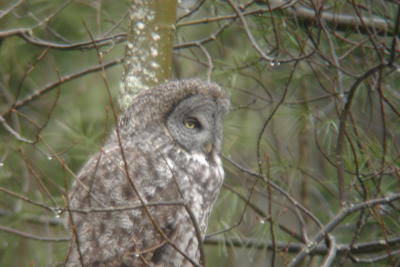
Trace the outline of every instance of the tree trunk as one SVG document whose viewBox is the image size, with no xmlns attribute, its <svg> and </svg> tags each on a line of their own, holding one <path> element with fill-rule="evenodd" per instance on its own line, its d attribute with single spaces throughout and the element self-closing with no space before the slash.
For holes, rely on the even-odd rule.
<svg viewBox="0 0 400 267">
<path fill-rule="evenodd" d="M 151 1 L 139 0 L 133 0 L 129 10 L 129 23 L 128 36 L 124 66 L 124 73 L 120 88 L 119 104 L 122 109 L 127 108 L 131 103 L 133 96 L 142 90 L 148 89 L 155 85 L 170 79 L 172 71 L 172 50 L 175 31 L 176 11 L 176 0 L 155 0 Z"/>
</svg>

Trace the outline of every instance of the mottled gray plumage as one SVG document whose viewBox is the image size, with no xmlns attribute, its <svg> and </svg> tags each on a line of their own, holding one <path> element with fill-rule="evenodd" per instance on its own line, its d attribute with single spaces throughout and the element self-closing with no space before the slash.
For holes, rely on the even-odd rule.
<svg viewBox="0 0 400 267">
<path fill-rule="evenodd" d="M 121 117 L 118 126 L 99 153 L 92 157 L 83 168 L 74 183 L 69 195 L 70 221 L 73 237 L 71 248 L 66 260 L 67 266 L 111 266 L 191 266 L 200 262 L 199 243 L 204 237 L 206 231 L 208 218 L 223 181 L 224 173 L 219 155 L 222 143 L 222 126 L 223 116 L 229 107 L 229 98 L 216 84 L 195 80 L 169 82 L 135 96 L 132 106 Z M 143 208 L 142 201 L 152 204 Z"/>
</svg>

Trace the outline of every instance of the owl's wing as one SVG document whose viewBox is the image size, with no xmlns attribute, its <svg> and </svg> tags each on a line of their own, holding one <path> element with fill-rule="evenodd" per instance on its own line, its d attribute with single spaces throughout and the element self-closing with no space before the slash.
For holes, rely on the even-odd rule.
<svg viewBox="0 0 400 267">
<path fill-rule="evenodd" d="M 71 245 L 71 250 L 67 260 L 67 266 L 79 265 L 81 259 L 85 266 L 90 265 L 119 266 L 123 264 L 135 266 L 147 266 L 148 264 L 159 263 L 167 258 L 178 257 L 171 255 L 177 253 L 171 242 L 180 242 L 175 238 L 182 235 L 178 231 L 185 231 L 193 236 L 193 225 L 186 225 L 188 217 L 182 205 L 174 204 L 168 205 L 164 203 L 182 200 L 170 168 L 163 157 L 145 153 L 137 148 L 132 146 L 124 148 L 125 157 L 121 157 L 121 150 L 119 146 L 108 145 L 100 152 L 91 158 L 82 169 L 73 185 L 69 195 L 70 225 L 74 236 Z M 138 196 L 137 191 L 145 202 L 153 204 L 144 208 Z M 169 245 L 165 238 L 169 239 Z M 193 245 L 197 248 L 197 243 Z"/>
</svg>

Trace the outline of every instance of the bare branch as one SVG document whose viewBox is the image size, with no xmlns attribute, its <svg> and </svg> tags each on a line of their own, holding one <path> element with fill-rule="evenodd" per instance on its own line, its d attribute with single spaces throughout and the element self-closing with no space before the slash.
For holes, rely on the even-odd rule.
<svg viewBox="0 0 400 267">
<path fill-rule="evenodd" d="M 115 66 L 121 63 L 123 59 L 120 58 L 103 64 L 94 66 L 72 74 L 59 77 L 58 81 L 49 84 L 40 89 L 36 90 L 35 92 L 21 100 L 17 101 L 12 107 L 14 109 L 18 109 L 22 107 L 36 99 L 55 88 L 59 87 L 60 85 L 64 83 L 78 78 L 91 73 L 100 71 L 107 68 Z M 9 114 L 13 110 L 11 109 L 8 110 L 1 115 L 3 117 Z"/>
<path fill-rule="evenodd" d="M 369 254 L 383 252 L 386 250 L 386 244 L 394 247 L 400 245 L 400 237 L 387 240 L 377 240 L 369 242 L 357 243 L 352 246 L 348 244 L 336 244 L 337 253 L 341 255 L 345 253 L 350 252 L 354 255 Z M 213 236 L 205 238 L 205 245 L 222 245 L 237 247 L 241 248 L 264 249 L 272 250 L 273 248 L 272 242 L 253 238 L 223 237 Z M 304 244 L 300 243 L 286 242 L 278 242 L 276 243 L 278 250 L 290 253 L 298 253 L 304 248 Z M 320 245 L 316 245 L 312 251 L 310 251 L 309 255 L 329 255 L 331 249 L 321 244 Z"/>
<path fill-rule="evenodd" d="M 311 251 L 313 251 L 318 244 L 341 223 L 345 218 L 351 214 L 360 210 L 382 204 L 387 204 L 396 201 L 400 200 L 400 193 L 395 193 L 391 195 L 384 198 L 376 199 L 371 200 L 352 205 L 348 207 L 345 207 L 332 219 L 311 239 L 307 245 L 303 247 L 301 251 L 293 258 L 289 266 L 290 267 L 294 267 L 299 265 L 307 255 L 309 255 Z M 388 243 L 385 239 L 384 244 Z"/>
</svg>

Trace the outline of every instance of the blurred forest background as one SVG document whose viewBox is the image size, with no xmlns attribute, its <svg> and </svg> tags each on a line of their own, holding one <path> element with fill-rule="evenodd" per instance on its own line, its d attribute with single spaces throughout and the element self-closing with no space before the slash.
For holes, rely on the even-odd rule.
<svg viewBox="0 0 400 267">
<path fill-rule="evenodd" d="M 177 2 L 172 79 L 199 78 L 215 81 L 232 94 L 233 109 L 225 121 L 224 163 L 226 174 L 225 183 L 209 224 L 208 235 L 204 244 L 207 266 L 293 266 L 302 262 L 303 266 L 400 266 L 400 51 L 399 38 L 400 2 L 396 0 L 334 0 L 182 0 Z M 74 177 L 90 155 L 98 151 L 114 124 L 112 102 L 117 107 L 129 21 L 130 0 L 0 0 L 0 266 L 54 266 L 62 263 L 68 247 L 69 232 L 64 228 L 65 197 Z M 154 40 L 149 39 L 149 49 Z"/>
</svg>

